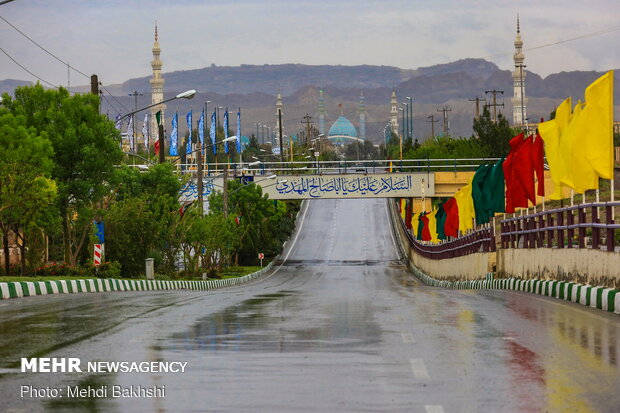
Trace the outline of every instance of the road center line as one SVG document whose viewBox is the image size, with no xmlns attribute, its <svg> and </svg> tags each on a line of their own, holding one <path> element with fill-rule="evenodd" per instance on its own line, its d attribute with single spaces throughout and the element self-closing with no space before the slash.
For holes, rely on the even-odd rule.
<svg viewBox="0 0 620 413">
<path fill-rule="evenodd" d="M 414 344 L 415 342 L 415 340 L 412 333 L 406 332 L 402 332 L 401 335 L 403 343 L 408 344 Z"/>
<path fill-rule="evenodd" d="M 424 359 L 410 359 L 410 363 L 415 377 L 418 379 L 430 379 L 430 376 L 423 360 Z"/>
<path fill-rule="evenodd" d="M 443 407 L 440 405 L 425 405 L 425 407 L 426 413 L 444 413 Z"/>
</svg>

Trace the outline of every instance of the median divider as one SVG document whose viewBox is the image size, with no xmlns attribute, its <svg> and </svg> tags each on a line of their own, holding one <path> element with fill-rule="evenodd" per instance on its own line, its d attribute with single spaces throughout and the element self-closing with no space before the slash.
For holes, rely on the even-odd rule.
<svg viewBox="0 0 620 413">
<path fill-rule="evenodd" d="M 526 280 L 513 278 L 501 279 L 494 279 L 493 273 L 488 273 L 485 279 L 456 281 L 439 280 L 429 276 L 414 266 L 409 266 L 413 273 L 423 282 L 427 285 L 450 289 L 492 289 L 521 291 L 566 300 L 613 313 L 620 314 L 620 290 L 598 286 L 585 285 L 572 282 L 532 279 Z"/>
<path fill-rule="evenodd" d="M 244 284 L 259 278 L 268 272 L 272 267 L 274 261 L 259 271 L 237 278 L 202 281 L 204 280 L 194 281 L 135 280 L 101 279 L 69 280 L 57 280 L 30 282 L 0 282 L 0 299 L 17 298 L 53 294 L 88 293 L 119 291 L 146 291 L 169 290 L 191 290 L 204 291 Z"/>
</svg>

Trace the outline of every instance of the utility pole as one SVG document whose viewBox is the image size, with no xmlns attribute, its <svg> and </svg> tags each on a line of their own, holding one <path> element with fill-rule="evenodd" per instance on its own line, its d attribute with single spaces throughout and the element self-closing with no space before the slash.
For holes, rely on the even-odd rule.
<svg viewBox="0 0 620 413">
<path fill-rule="evenodd" d="M 136 144 L 135 142 L 136 136 L 135 130 L 136 128 L 136 120 L 135 113 L 134 113 L 130 116 L 132 116 L 132 136 L 131 138 L 134 143 L 134 148 Z M 128 95 L 134 97 L 135 106 L 134 104 L 134 111 L 137 111 L 137 100 L 138 96 L 142 96 L 144 94 L 137 92 L 139 91 L 135 91 L 132 93 Z M 92 79 L 91 77 L 91 81 L 92 83 Z M 91 87 L 92 89 L 92 84 Z"/>
<path fill-rule="evenodd" d="M 453 110 L 446 105 L 442 108 L 437 110 L 437 112 L 443 112 L 443 132 L 444 136 L 448 136 L 449 132 L 448 131 L 448 112 L 452 111 Z"/>
<path fill-rule="evenodd" d="M 278 112 L 278 120 L 279 136 L 280 156 L 280 161 L 282 162 L 282 166 L 283 168 L 284 161 L 283 140 L 283 136 L 282 115 L 282 111 L 279 107 Z"/>
<path fill-rule="evenodd" d="M 497 122 L 497 106 L 499 106 L 504 107 L 504 103 L 498 104 L 497 101 L 497 93 L 502 94 L 505 92 L 502 90 L 498 90 L 495 89 L 491 90 L 485 91 L 485 95 L 491 93 L 493 96 L 493 103 L 491 104 L 487 104 L 487 106 L 492 106 L 493 108 L 493 116 L 494 122 Z"/>
<path fill-rule="evenodd" d="M 307 145 L 308 139 L 310 139 L 310 125 L 314 122 L 311 122 L 312 117 L 311 117 L 307 114 L 305 115 L 303 119 L 305 120 L 301 122 L 302 124 L 305 123 L 306 125 L 306 129 L 305 142 Z"/>
<path fill-rule="evenodd" d="M 475 98 L 470 98 L 469 101 L 476 102 L 476 106 L 475 119 L 479 119 L 480 113 L 480 102 L 486 102 L 486 99 L 482 99 L 476 96 Z"/>
<path fill-rule="evenodd" d="M 434 129 L 434 124 L 439 121 L 437 120 L 436 120 L 434 115 L 432 114 L 426 118 L 431 120 L 427 120 L 426 122 L 430 122 L 431 124 L 432 132 L 432 136 L 433 140 L 435 136 Z"/>
</svg>

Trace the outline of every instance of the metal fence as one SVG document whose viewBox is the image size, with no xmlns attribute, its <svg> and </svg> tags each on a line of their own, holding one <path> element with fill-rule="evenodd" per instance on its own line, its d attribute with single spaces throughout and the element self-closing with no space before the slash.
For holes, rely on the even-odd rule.
<svg viewBox="0 0 620 413">
<path fill-rule="evenodd" d="M 494 228 L 490 226 L 485 227 L 455 239 L 443 241 L 439 244 L 435 244 L 429 243 L 415 239 L 413 235 L 402 218 L 399 217 L 399 221 L 411 247 L 420 255 L 426 258 L 437 260 L 442 259 L 446 259 L 469 255 L 474 253 L 485 252 L 492 252 L 496 250 Z"/>
<path fill-rule="evenodd" d="M 501 220 L 501 248 L 538 248 L 542 247 L 553 248 L 587 248 L 589 239 L 593 249 L 599 249 L 603 247 L 610 252 L 615 251 L 615 231 L 620 230 L 620 224 L 614 223 L 613 208 L 620 207 L 620 202 L 601 202 L 597 203 L 589 203 L 551 210 L 544 211 L 528 215 Z"/>
<path fill-rule="evenodd" d="M 238 163 L 204 163 L 203 168 L 204 176 L 221 175 L 225 166 L 230 172 L 259 175 L 270 174 L 357 174 L 399 172 L 408 173 L 414 172 L 461 171 L 474 171 L 482 164 L 496 162 L 499 158 L 469 158 L 467 159 L 421 159 L 393 160 L 364 160 L 319 161 L 311 159 L 305 161 L 285 162 L 265 160 L 251 162 L 242 164 Z M 176 164 L 177 172 L 184 174 L 197 172 L 198 167 L 197 163 Z"/>
</svg>

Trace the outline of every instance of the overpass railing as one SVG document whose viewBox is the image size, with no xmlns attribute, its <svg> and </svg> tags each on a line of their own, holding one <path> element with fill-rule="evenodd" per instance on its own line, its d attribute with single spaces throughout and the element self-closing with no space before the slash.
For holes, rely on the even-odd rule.
<svg viewBox="0 0 620 413">
<path fill-rule="evenodd" d="M 433 244 L 415 239 L 403 220 L 399 216 L 399 221 L 411 247 L 420 255 L 426 258 L 437 260 L 453 258 L 459 257 L 481 252 L 494 252 L 496 249 L 494 228 L 489 225 L 463 236 L 457 238 L 444 241 L 438 244 Z"/>
<path fill-rule="evenodd" d="M 320 161 L 309 159 L 305 161 L 285 162 L 266 160 L 261 160 L 258 164 L 250 162 L 242 165 L 238 163 L 205 163 L 203 170 L 204 176 L 221 175 L 226 166 L 230 172 L 258 175 L 271 174 L 286 174 L 290 175 L 305 174 L 370 174 L 396 172 L 410 173 L 415 172 L 458 171 L 472 171 L 482 164 L 497 160 L 497 158 L 437 159 L 428 159 L 386 160 L 360 160 Z M 176 164 L 177 172 L 185 174 L 196 173 L 198 168 L 197 163 Z"/>
<path fill-rule="evenodd" d="M 501 221 L 501 248 L 537 248 L 541 247 L 554 248 L 587 248 L 590 243 L 592 249 L 599 249 L 603 248 L 610 252 L 615 251 L 616 245 L 615 235 L 620 228 L 620 224 L 615 223 L 613 213 L 613 207 L 620 207 L 620 202 L 600 202 L 596 203 L 588 203 L 545 211 L 507 219 Z"/>
</svg>

